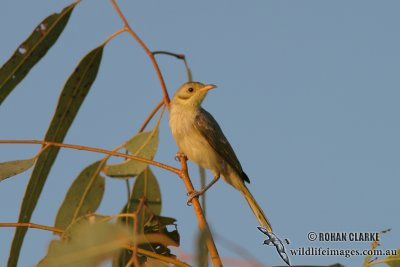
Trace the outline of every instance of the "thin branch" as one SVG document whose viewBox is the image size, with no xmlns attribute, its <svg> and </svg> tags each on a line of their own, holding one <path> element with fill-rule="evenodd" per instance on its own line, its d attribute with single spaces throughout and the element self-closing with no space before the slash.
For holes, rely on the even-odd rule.
<svg viewBox="0 0 400 267">
<path fill-rule="evenodd" d="M 138 215 L 143 208 L 145 201 L 145 197 L 140 198 L 140 202 L 135 212 L 136 216 L 136 218 L 134 221 L 133 227 L 133 231 L 135 236 L 138 236 L 138 225 L 139 219 L 140 219 Z M 131 250 L 132 250 L 132 256 L 129 262 L 133 262 L 135 265 L 133 266 L 140 266 L 137 255 L 138 250 L 138 246 L 136 238 L 133 241 L 133 246 Z"/>
<path fill-rule="evenodd" d="M 54 232 L 52 233 L 63 234 L 64 232 L 64 231 L 60 229 L 43 225 L 31 223 L 0 223 L 0 227 L 23 227 L 39 229 Z"/>
<path fill-rule="evenodd" d="M 188 82 L 190 82 L 194 79 L 192 79 L 192 74 L 189 66 L 187 62 L 186 58 L 184 54 L 179 54 L 166 51 L 154 51 L 153 54 L 154 56 L 160 54 L 171 56 L 181 60 L 183 60 L 183 61 L 185 65 L 186 73 L 187 71 Z"/>
<path fill-rule="evenodd" d="M 126 32 L 126 29 L 124 28 L 121 29 L 111 34 L 101 45 L 102 46 L 106 44 L 112 39 L 118 35 L 124 32 Z"/>
<path fill-rule="evenodd" d="M 72 149 L 88 151 L 105 154 L 112 156 L 135 160 L 143 162 L 172 172 L 178 175 L 181 175 L 181 170 L 165 164 L 155 161 L 131 155 L 103 149 L 78 145 L 68 144 L 53 142 L 37 140 L 0 140 L 0 144 L 36 144 L 47 145 L 56 147 L 60 147 Z"/>
<path fill-rule="evenodd" d="M 191 267 L 191 266 L 185 263 L 178 260 L 155 253 L 141 248 L 138 248 L 138 253 L 143 255 L 151 257 L 159 260 L 165 262 L 171 263 L 177 266 L 184 267 Z"/>
<path fill-rule="evenodd" d="M 169 110 L 170 108 L 170 100 L 166 86 L 164 80 L 157 62 L 156 61 L 154 56 L 147 46 L 146 45 L 133 30 L 130 26 L 127 20 L 120 9 L 115 0 L 111 0 L 111 2 L 114 8 L 123 22 L 124 23 L 124 27 L 133 37 L 139 44 L 146 53 L 150 59 L 152 63 L 158 77 L 164 96 L 164 101 L 165 105 Z"/>
<path fill-rule="evenodd" d="M 141 132 L 145 129 L 147 125 L 151 120 L 157 112 L 162 106 L 164 103 L 164 99 L 162 99 L 156 106 L 146 119 L 143 123 L 139 130 L 139 132 Z"/>
<path fill-rule="evenodd" d="M 200 230 L 205 232 L 207 235 L 207 247 L 211 257 L 214 266 L 222 266 L 222 263 L 214 241 L 212 236 L 210 230 L 199 201 L 197 197 L 194 197 L 191 201 L 193 207 L 198 221 Z M 180 175 L 185 185 L 187 192 L 190 193 L 194 191 L 194 188 L 189 176 L 188 172 L 187 163 L 187 157 L 180 157 L 181 167 L 182 171 Z"/>
</svg>

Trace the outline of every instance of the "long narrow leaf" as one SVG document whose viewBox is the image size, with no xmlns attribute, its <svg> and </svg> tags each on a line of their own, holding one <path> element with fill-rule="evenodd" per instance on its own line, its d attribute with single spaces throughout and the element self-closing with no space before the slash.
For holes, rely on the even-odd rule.
<svg viewBox="0 0 400 267">
<path fill-rule="evenodd" d="M 47 141 L 62 142 L 78 112 L 97 75 L 101 60 L 104 46 L 99 46 L 87 54 L 82 60 L 68 79 L 60 96 L 55 113 L 46 134 L 45 139 Z M 19 218 L 19 222 L 29 222 L 34 209 L 36 205 L 51 168 L 57 156 L 59 149 L 52 147 L 43 152 L 38 159 L 29 181 L 20 210 Z M 13 267 L 17 266 L 18 259 L 23 241 L 27 230 L 26 228 L 17 228 L 14 237 L 8 262 L 8 267 Z"/>
<path fill-rule="evenodd" d="M 76 2 L 64 8 L 60 13 L 52 14 L 46 18 L 36 27 L 28 38 L 19 46 L 11 57 L 0 69 L 0 105 L 4 100 L 35 65 L 47 52 L 57 40 L 64 29 L 77 2 Z"/>
</svg>

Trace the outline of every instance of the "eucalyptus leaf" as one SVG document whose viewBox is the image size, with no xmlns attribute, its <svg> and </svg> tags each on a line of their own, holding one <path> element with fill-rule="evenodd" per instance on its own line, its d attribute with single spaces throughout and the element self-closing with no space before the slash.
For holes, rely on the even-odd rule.
<svg viewBox="0 0 400 267">
<path fill-rule="evenodd" d="M 85 168 L 77 177 L 69 189 L 62 204 L 59 209 L 56 217 L 55 224 L 56 228 L 64 230 L 78 218 L 86 214 L 92 213 L 96 211 L 100 204 L 104 193 L 105 185 L 105 178 L 99 174 L 101 170 L 102 165 L 101 161 L 98 161 Z"/>
<path fill-rule="evenodd" d="M 147 159 L 153 159 L 157 150 L 159 140 L 158 135 L 158 127 L 151 131 L 140 132 L 132 138 L 126 143 L 125 148 L 133 155 Z M 103 171 L 107 176 L 116 177 L 120 177 L 124 178 L 137 176 L 145 170 L 148 164 L 140 161 L 134 160 L 125 160 L 123 162 L 106 166 Z"/>
<path fill-rule="evenodd" d="M 144 197 L 146 200 L 147 207 L 151 210 L 153 214 L 160 215 L 161 213 L 161 193 L 159 185 L 157 180 L 155 176 L 148 166 L 136 179 L 132 190 L 131 203 L 131 211 L 135 211 L 137 208 L 141 198 Z"/>
<path fill-rule="evenodd" d="M 76 2 L 66 7 L 59 13 L 52 14 L 46 18 L 36 27 L 28 38 L 19 46 L 11 57 L 0 69 L 0 104 L 24 78 L 35 65 L 47 52 L 57 40 L 64 29 L 77 2 Z"/>
<path fill-rule="evenodd" d="M 36 161 L 36 157 L 33 158 L 24 160 L 16 160 L 5 162 L 0 163 L 0 181 L 4 180 L 10 177 L 14 176 L 23 172 L 29 169 L 34 165 Z"/>
<path fill-rule="evenodd" d="M 59 142 L 63 142 L 66 135 L 94 81 L 97 75 L 101 60 L 104 46 L 101 45 L 90 52 L 83 58 L 68 79 L 60 95 L 55 112 L 44 139 L 46 141 Z M 27 187 L 21 207 L 18 222 L 29 222 L 47 178 L 52 166 L 54 163 L 60 148 L 52 147 L 47 149 L 40 155 L 34 168 Z M 16 267 L 24 238 L 28 228 L 18 227 L 16 230 L 10 251 L 7 267 Z"/>
<path fill-rule="evenodd" d="M 127 228 L 121 225 L 100 221 L 91 222 L 90 219 L 82 222 L 72 225 L 63 237 L 62 241 L 54 242 L 49 248 L 48 253 L 44 259 L 36 266 L 41 267 L 51 267 L 55 266 L 62 267 L 84 267 L 99 266 L 100 263 L 107 259 L 111 258 L 114 254 L 118 253 L 119 249 L 129 244 L 131 239 L 131 234 Z"/>
</svg>

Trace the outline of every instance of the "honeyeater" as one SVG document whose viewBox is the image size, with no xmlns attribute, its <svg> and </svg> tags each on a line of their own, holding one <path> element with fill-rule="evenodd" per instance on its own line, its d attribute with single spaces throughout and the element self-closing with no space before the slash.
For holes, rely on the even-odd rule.
<svg viewBox="0 0 400 267">
<path fill-rule="evenodd" d="M 193 192 L 189 197 L 189 201 L 193 198 L 203 193 L 208 189 L 222 176 L 225 181 L 241 192 L 261 225 L 270 232 L 272 232 L 271 225 L 261 208 L 248 189 L 245 182 L 251 182 L 243 169 L 234 151 L 217 122 L 210 113 L 203 109 L 200 105 L 209 91 L 217 86 L 209 84 L 204 84 L 197 82 L 189 82 L 182 85 L 176 92 L 171 102 L 169 124 L 174 138 L 179 148 L 179 153 L 183 153 L 190 160 L 213 173 L 214 177 L 210 183 L 200 191 Z"/>
</svg>

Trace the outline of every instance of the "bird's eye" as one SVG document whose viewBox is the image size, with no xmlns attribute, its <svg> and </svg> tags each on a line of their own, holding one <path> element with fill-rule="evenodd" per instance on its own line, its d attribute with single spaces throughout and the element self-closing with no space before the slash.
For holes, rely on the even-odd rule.
<svg viewBox="0 0 400 267">
<path fill-rule="evenodd" d="M 188 87 L 188 92 L 190 92 L 190 93 L 194 91 L 194 90 L 191 86 L 189 89 Z"/>
</svg>

